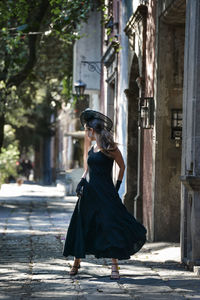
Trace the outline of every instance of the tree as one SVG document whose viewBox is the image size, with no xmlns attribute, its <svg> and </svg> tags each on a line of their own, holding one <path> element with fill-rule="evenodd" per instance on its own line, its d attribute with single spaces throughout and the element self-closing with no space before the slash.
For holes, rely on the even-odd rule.
<svg viewBox="0 0 200 300">
<path fill-rule="evenodd" d="M 1 30 L 0 41 L 0 151 L 2 147 L 4 136 L 4 126 L 6 123 L 6 112 L 16 106 L 17 97 L 16 97 L 19 87 L 28 77 L 31 73 L 37 61 L 37 49 L 45 35 L 58 36 L 67 43 L 73 43 L 74 40 L 79 37 L 77 33 L 77 24 L 83 21 L 87 20 L 87 15 L 91 7 L 92 0 L 84 0 L 86 1 L 76 0 L 71 1 L 65 0 L 16 0 L 2 0 L 0 3 L 0 26 Z"/>
<path fill-rule="evenodd" d="M 57 36 L 53 38 L 51 35 L 43 37 L 43 38 L 38 49 L 38 58 L 34 68 L 28 77 L 17 89 L 17 95 L 19 99 L 17 105 L 18 105 L 11 115 L 7 116 L 8 121 L 16 131 L 16 138 L 19 140 L 20 152 L 27 152 L 29 146 L 35 145 L 40 137 L 44 137 L 48 135 L 52 136 L 54 132 L 54 124 L 52 124 L 51 116 L 54 115 L 54 119 L 56 119 L 57 112 L 61 107 L 63 102 L 67 103 L 71 98 L 72 86 L 72 44 L 67 43 Z M 25 116 L 20 118 L 19 111 L 23 112 Z M 21 110 L 19 104 L 19 103 L 23 104 Z"/>
</svg>

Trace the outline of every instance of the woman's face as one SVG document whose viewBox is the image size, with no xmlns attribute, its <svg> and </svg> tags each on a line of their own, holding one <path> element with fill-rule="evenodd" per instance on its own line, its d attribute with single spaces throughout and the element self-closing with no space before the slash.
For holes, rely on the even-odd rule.
<svg viewBox="0 0 200 300">
<path fill-rule="evenodd" d="M 89 140 L 95 140 L 95 138 L 94 129 L 92 128 L 87 127 L 86 123 L 84 126 L 86 135 Z"/>
</svg>

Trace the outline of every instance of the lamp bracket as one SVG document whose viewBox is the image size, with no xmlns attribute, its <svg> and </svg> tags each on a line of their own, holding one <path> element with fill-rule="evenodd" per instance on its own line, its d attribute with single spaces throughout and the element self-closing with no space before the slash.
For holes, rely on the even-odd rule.
<svg viewBox="0 0 200 300">
<path fill-rule="evenodd" d="M 97 61 L 81 61 L 81 63 L 88 66 L 88 70 L 91 72 L 95 72 L 99 74 L 100 76 L 101 72 L 101 62 Z"/>
<path fill-rule="evenodd" d="M 139 122 L 140 126 L 144 129 L 152 129 L 154 124 L 154 98 L 152 97 L 140 97 L 139 100 L 139 108 L 138 106 L 139 112 Z"/>
</svg>

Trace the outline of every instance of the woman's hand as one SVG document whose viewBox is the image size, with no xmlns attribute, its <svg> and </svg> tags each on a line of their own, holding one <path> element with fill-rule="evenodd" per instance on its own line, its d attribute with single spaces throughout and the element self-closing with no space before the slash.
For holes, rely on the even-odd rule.
<svg viewBox="0 0 200 300">
<path fill-rule="evenodd" d="M 81 192 L 82 187 L 85 185 L 86 181 L 86 179 L 85 178 L 81 178 L 81 179 L 76 188 L 76 192 L 79 197 L 82 193 Z"/>
</svg>

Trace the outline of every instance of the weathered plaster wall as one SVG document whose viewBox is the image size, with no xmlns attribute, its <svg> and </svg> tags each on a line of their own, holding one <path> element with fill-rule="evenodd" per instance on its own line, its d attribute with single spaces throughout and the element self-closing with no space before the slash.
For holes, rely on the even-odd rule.
<svg viewBox="0 0 200 300">
<path fill-rule="evenodd" d="M 81 61 L 95 61 L 100 62 L 101 58 L 101 13 L 98 11 L 92 11 L 88 19 L 87 23 L 83 23 L 81 26 L 80 34 L 84 36 L 79 40 L 75 42 L 74 49 L 74 53 L 73 76 L 74 83 L 80 79 L 87 84 L 86 91 L 85 93 L 87 94 L 91 91 L 92 94 L 95 90 L 99 91 L 100 87 L 100 76 L 98 73 L 89 71 L 88 69 L 88 65 L 81 64 Z"/>
</svg>

